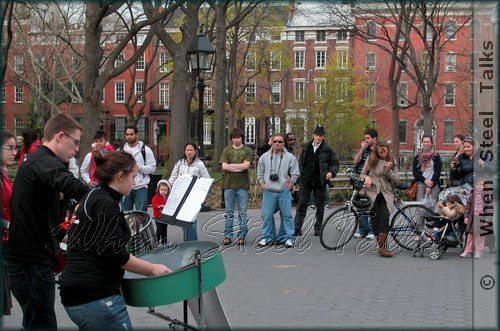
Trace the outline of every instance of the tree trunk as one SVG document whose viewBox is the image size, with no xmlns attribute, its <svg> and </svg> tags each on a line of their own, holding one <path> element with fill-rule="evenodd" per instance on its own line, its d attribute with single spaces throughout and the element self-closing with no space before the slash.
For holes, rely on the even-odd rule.
<svg viewBox="0 0 500 331">
<path fill-rule="evenodd" d="M 423 101 L 423 110 L 422 110 L 424 129 L 424 134 L 432 136 L 433 120 L 433 115 L 432 108 L 430 105 L 430 101 L 425 99 Z"/>
</svg>

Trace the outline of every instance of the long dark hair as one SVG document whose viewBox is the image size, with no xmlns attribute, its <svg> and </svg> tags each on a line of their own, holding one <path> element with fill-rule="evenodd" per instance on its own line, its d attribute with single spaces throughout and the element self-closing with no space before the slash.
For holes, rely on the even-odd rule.
<svg viewBox="0 0 500 331">
<path fill-rule="evenodd" d="M 195 154 L 193 158 L 193 162 L 198 156 L 198 148 L 195 143 L 189 142 L 185 144 L 183 150 L 183 156 L 179 159 L 182 160 L 186 160 L 186 158 L 185 151 L 186 147 L 191 146 L 194 148 L 195 152 Z"/>
<path fill-rule="evenodd" d="M 36 133 L 34 129 L 27 127 L 29 128 L 25 128 L 21 131 L 21 135 L 23 139 L 23 149 L 26 153 L 28 150 L 34 141 L 35 142 L 37 139 L 38 138 Z"/>
<path fill-rule="evenodd" d="M 388 151 L 386 161 L 392 161 L 393 159 L 388 143 L 382 140 L 377 140 L 376 145 L 375 143 L 374 149 L 370 156 L 368 160 L 369 169 L 375 169 L 380 158 L 378 154 L 378 148 L 382 147 L 386 147 Z"/>
</svg>

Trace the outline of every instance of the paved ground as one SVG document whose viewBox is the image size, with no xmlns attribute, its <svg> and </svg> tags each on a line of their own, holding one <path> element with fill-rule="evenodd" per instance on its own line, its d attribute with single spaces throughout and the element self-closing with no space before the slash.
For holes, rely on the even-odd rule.
<svg viewBox="0 0 500 331">
<path fill-rule="evenodd" d="M 407 328 L 476 328 L 497 326 L 498 284 L 487 290 L 497 279 L 495 260 L 496 254 L 486 253 L 482 260 L 459 258 L 460 249 L 449 249 L 440 260 L 433 261 L 428 258 L 413 258 L 411 252 L 396 251 L 394 258 L 386 259 L 376 255 L 374 243 L 364 240 L 353 239 L 342 252 L 327 251 L 320 244 L 318 238 L 307 233 L 298 240 L 294 248 L 287 250 L 279 246 L 260 248 L 256 246 L 260 233 L 260 210 L 252 210 L 248 212 L 251 219 L 247 245 L 243 248 L 236 246 L 224 247 L 223 256 L 227 278 L 217 289 L 229 320 L 233 328 L 265 327 L 278 328 L 306 327 Z M 216 210 L 199 214 L 198 222 L 200 240 L 222 242 L 223 220 L 221 211 Z M 148 315 L 145 308 L 128 307 L 134 328 L 164 328 L 169 325 L 159 318 Z M 13 315 L 4 319 L 3 328 L 19 329 L 21 325 L 20 310 L 16 303 Z M 156 311 L 182 320 L 182 307 L 179 303 L 167 306 L 157 307 Z M 75 329 L 58 301 L 56 308 L 60 328 Z M 182 236 L 179 228 L 169 227 L 169 237 L 180 242 Z M 305 226 L 311 226 L 310 219 Z"/>
</svg>

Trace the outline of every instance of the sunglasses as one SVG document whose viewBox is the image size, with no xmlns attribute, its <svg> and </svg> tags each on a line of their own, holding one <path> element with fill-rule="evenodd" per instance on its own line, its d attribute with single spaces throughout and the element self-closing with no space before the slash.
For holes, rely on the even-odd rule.
<svg viewBox="0 0 500 331">
<path fill-rule="evenodd" d="M 273 140 L 273 143 L 284 143 L 284 141 L 278 140 Z"/>
</svg>

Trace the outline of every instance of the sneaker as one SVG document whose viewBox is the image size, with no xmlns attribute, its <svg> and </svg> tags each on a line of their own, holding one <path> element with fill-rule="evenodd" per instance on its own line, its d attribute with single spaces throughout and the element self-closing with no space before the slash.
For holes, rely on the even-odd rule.
<svg viewBox="0 0 500 331">
<path fill-rule="evenodd" d="M 362 238 L 362 235 L 358 232 L 357 231 L 354 235 L 354 238 Z"/>
<path fill-rule="evenodd" d="M 482 257 L 482 253 L 476 252 L 474 256 L 474 259 L 481 259 Z"/>
<path fill-rule="evenodd" d="M 314 205 L 310 205 L 308 208 L 312 210 L 314 210 L 316 207 Z"/>
<path fill-rule="evenodd" d="M 373 234 L 369 234 L 365 237 L 370 240 L 374 240 L 375 239 L 375 235 Z"/>
<path fill-rule="evenodd" d="M 268 241 L 265 239 L 261 239 L 258 244 L 259 247 L 263 247 L 268 245 L 269 243 L 270 245 L 270 241 Z"/>
<path fill-rule="evenodd" d="M 461 255 L 460 253 L 460 257 L 465 258 L 471 257 L 472 255 L 471 253 L 467 252 L 464 251 Z"/>
<path fill-rule="evenodd" d="M 294 242 L 290 239 L 289 239 L 285 242 L 284 246 L 287 248 L 292 248 L 294 246 Z"/>
<path fill-rule="evenodd" d="M 330 209 L 330 206 L 329 205 L 325 205 L 325 209 L 328 209 L 326 210 Z"/>
</svg>

